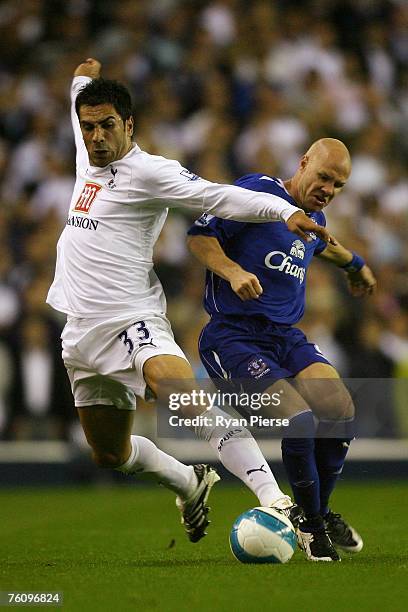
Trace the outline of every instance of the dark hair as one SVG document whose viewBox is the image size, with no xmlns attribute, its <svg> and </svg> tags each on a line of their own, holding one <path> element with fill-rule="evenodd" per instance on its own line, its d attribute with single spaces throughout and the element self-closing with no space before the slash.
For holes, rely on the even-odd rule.
<svg viewBox="0 0 408 612">
<path fill-rule="evenodd" d="M 96 106 L 102 104 L 111 104 L 124 122 L 132 116 L 132 103 L 130 94 L 126 87 L 117 81 L 99 78 L 93 80 L 80 90 L 75 102 L 75 109 L 79 118 L 79 110 L 82 105 Z"/>
</svg>

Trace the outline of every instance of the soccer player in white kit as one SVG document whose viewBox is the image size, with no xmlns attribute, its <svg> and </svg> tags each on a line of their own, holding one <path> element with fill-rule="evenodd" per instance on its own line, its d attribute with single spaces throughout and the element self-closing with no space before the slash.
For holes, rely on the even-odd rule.
<svg viewBox="0 0 408 612">
<path fill-rule="evenodd" d="M 153 248 L 166 218 L 168 207 L 185 207 L 199 214 L 205 212 L 229 219 L 258 222 L 277 220 L 285 221 L 289 229 L 305 239 L 309 230 L 327 241 L 333 241 L 326 229 L 315 224 L 299 209 L 277 197 L 204 180 L 185 169 L 177 162 L 143 152 L 132 140 L 133 124 L 130 95 L 122 84 L 100 79 L 100 62 L 89 58 L 76 69 L 73 80 L 71 113 L 77 151 L 75 184 L 66 225 L 58 242 L 55 277 L 46 300 L 53 308 L 67 314 L 67 322 L 62 334 L 62 354 L 67 370 L 80 420 L 95 461 L 100 467 L 110 467 L 128 474 L 143 473 L 175 492 L 188 537 L 194 542 L 203 537 L 208 524 L 206 503 L 211 487 L 220 477 L 207 465 L 187 466 L 161 451 L 149 440 L 140 436 L 131 435 L 136 396 L 145 397 L 147 389 L 157 396 L 161 395 L 160 381 L 174 379 L 173 392 L 184 392 L 192 389 L 193 372 L 183 352 L 175 342 L 167 317 L 165 296 L 152 264 Z M 233 440 L 234 445 L 221 444 L 220 461 L 255 492 L 264 506 L 283 498 L 283 507 L 292 504 L 279 488 L 271 472 L 248 479 L 245 469 L 264 458 L 253 439 L 247 431 L 246 436 Z M 214 429 L 196 432 L 218 450 L 222 434 Z M 190 406 L 182 408 L 185 416 L 201 415 L 206 408 Z"/>
</svg>

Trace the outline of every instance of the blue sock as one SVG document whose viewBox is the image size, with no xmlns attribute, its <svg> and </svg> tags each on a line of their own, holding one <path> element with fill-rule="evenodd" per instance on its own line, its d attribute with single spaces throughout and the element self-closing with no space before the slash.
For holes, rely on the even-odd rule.
<svg viewBox="0 0 408 612">
<path fill-rule="evenodd" d="M 317 431 L 315 442 L 315 457 L 320 483 L 320 513 L 323 517 L 329 512 L 329 500 L 334 488 L 343 468 L 350 443 L 354 436 L 354 419 L 347 421 L 320 421 Z M 327 437 L 338 434 L 340 437 Z"/>
<path fill-rule="evenodd" d="M 305 411 L 291 418 L 290 423 L 286 431 L 286 437 L 282 439 L 282 455 L 283 461 L 296 503 L 302 507 L 305 513 L 307 521 L 307 528 L 318 529 L 323 525 L 320 515 L 320 497 L 319 476 L 315 460 L 314 447 L 315 426 L 312 411 Z"/>
</svg>

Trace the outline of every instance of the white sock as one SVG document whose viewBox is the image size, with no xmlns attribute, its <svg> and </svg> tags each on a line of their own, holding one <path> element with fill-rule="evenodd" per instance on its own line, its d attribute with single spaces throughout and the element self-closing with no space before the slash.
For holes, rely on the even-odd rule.
<svg viewBox="0 0 408 612">
<path fill-rule="evenodd" d="M 212 419 L 211 424 L 199 426 L 195 428 L 196 435 L 201 439 L 206 439 L 218 455 L 220 461 L 225 468 L 241 480 L 258 498 L 261 506 L 268 507 L 278 499 L 285 497 L 258 445 L 248 430 L 242 426 L 230 428 L 215 425 L 217 416 L 227 420 L 230 416 L 216 406 L 204 414 Z"/>
<path fill-rule="evenodd" d="M 211 437 L 209 443 L 213 449 L 217 452 L 222 465 L 242 481 L 257 497 L 261 506 L 266 507 L 271 506 L 276 500 L 286 496 L 281 490 L 267 462 L 254 438 L 247 432 L 249 437 L 229 438 L 222 443 L 218 436 Z"/>
<path fill-rule="evenodd" d="M 160 450 L 153 442 L 144 437 L 132 435 L 131 438 L 131 444 L 132 448 L 131 453 L 127 461 L 115 470 L 128 474 L 146 476 L 178 494 L 181 498 L 186 499 L 191 495 L 197 485 L 197 478 L 194 471 L 193 466 L 187 466 L 176 459 Z"/>
</svg>

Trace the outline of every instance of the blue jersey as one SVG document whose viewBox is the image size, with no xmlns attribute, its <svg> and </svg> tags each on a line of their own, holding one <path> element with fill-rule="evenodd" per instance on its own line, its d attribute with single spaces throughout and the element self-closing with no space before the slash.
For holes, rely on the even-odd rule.
<svg viewBox="0 0 408 612">
<path fill-rule="evenodd" d="M 294 235 L 283 222 L 247 223 L 221 219 L 204 213 L 187 232 L 191 235 L 203 235 L 217 238 L 227 256 L 240 265 L 243 269 L 256 275 L 263 289 L 262 295 L 257 299 L 242 301 L 232 290 L 229 283 L 210 271 L 206 274 L 205 309 L 211 315 L 262 316 L 273 322 L 291 325 L 300 320 L 304 313 L 306 272 L 313 256 L 322 252 L 327 247 L 326 243 L 315 235 L 310 234 L 314 241 L 308 243 Z M 296 203 L 286 190 L 281 180 L 261 174 L 251 174 L 238 179 L 235 184 L 246 189 L 270 193 L 283 199 L 296 206 Z M 327 225 L 323 212 L 313 212 L 307 216 L 321 226 Z"/>
</svg>

